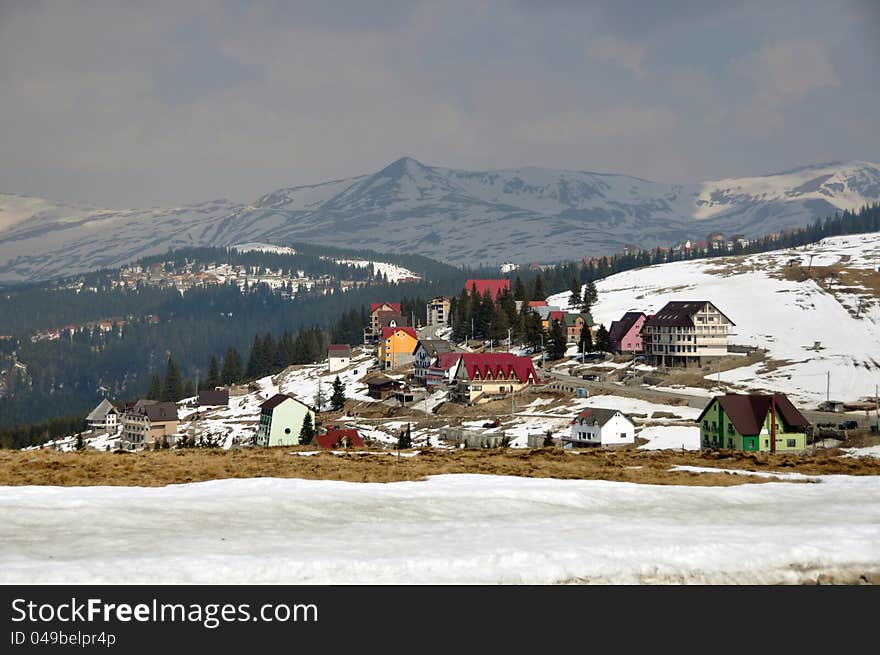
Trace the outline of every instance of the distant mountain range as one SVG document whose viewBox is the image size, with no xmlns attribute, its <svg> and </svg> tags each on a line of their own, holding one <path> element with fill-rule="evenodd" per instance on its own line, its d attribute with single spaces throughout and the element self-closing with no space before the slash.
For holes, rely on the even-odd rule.
<svg viewBox="0 0 880 655">
<path fill-rule="evenodd" d="M 374 174 L 276 190 L 247 206 L 220 200 L 172 209 L 112 210 L 62 204 L 37 198 L 0 194 L 0 282 L 36 280 L 117 265 L 173 247 L 206 245 L 229 246 L 245 242 L 262 242 L 283 245 L 296 241 L 385 252 L 417 253 L 456 265 L 541 262 L 548 263 L 620 251 L 627 243 L 647 247 L 671 244 L 683 238 L 704 238 L 712 231 L 753 236 L 807 224 L 841 209 L 853 209 L 880 200 L 880 165 L 861 161 L 820 164 L 768 175 L 676 185 L 653 182 L 625 175 L 535 168 L 474 172 L 427 166 L 405 156 Z"/>
</svg>

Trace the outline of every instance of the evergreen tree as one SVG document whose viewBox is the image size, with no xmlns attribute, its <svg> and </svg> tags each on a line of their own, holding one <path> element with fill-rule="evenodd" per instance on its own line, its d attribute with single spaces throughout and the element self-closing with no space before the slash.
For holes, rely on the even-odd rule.
<svg viewBox="0 0 880 655">
<path fill-rule="evenodd" d="M 411 435 L 410 424 L 408 423 L 405 431 L 402 431 L 398 437 L 397 445 L 397 449 L 400 450 L 408 449 L 412 447 L 412 442 Z"/>
<path fill-rule="evenodd" d="M 75 449 L 79 451 L 79 450 L 83 450 L 85 448 L 85 444 L 81 433 L 77 433 L 75 443 Z"/>
<path fill-rule="evenodd" d="M 206 378 L 202 381 L 202 390 L 212 390 L 216 387 L 221 385 L 221 380 L 218 363 L 215 355 L 212 354 Z"/>
<path fill-rule="evenodd" d="M 598 299 L 597 289 L 592 278 L 590 278 L 587 282 L 584 292 L 582 302 L 583 311 L 589 311 L 589 308 L 593 306 Z"/>
<path fill-rule="evenodd" d="M 221 381 L 223 385 L 229 385 L 238 383 L 242 379 L 243 373 L 243 365 L 241 356 L 235 348 L 230 347 L 227 351 L 224 357 L 221 375 Z"/>
<path fill-rule="evenodd" d="M 197 392 L 195 382 L 192 380 L 186 380 L 183 384 L 182 393 L 181 398 L 188 398 L 196 396 Z"/>
<path fill-rule="evenodd" d="M 584 353 L 593 352 L 593 345 L 592 334 L 590 330 L 587 326 L 584 325 L 578 345 L 578 352 Z"/>
<path fill-rule="evenodd" d="M 567 347 L 566 333 L 560 321 L 554 319 L 550 331 L 550 342 L 548 348 L 548 355 L 551 360 L 557 360 L 564 357 Z"/>
<path fill-rule="evenodd" d="M 337 375 L 332 385 L 332 394 L 330 400 L 331 405 L 334 411 L 340 411 L 344 406 L 346 401 L 345 390 L 345 386 L 341 381 L 338 375 Z"/>
<path fill-rule="evenodd" d="M 570 288 L 571 292 L 570 307 L 575 310 L 581 307 L 582 303 L 581 292 L 581 284 L 579 278 L 576 274 L 573 273 Z"/>
<path fill-rule="evenodd" d="M 602 323 L 597 330 L 595 348 L 601 352 L 610 352 L 611 348 L 610 335 Z"/>
<path fill-rule="evenodd" d="M 543 442 L 543 447 L 550 447 L 554 446 L 553 438 L 552 436 L 552 432 L 548 430 L 545 435 Z"/>
<path fill-rule="evenodd" d="M 514 293 L 513 297 L 515 301 L 526 301 L 526 294 L 525 287 L 523 283 L 521 278 L 517 275 L 514 286 Z"/>
<path fill-rule="evenodd" d="M 311 442 L 315 435 L 315 431 L 311 413 L 307 412 L 303 420 L 302 426 L 299 435 L 298 443 L 301 445 L 307 445 Z"/>
<path fill-rule="evenodd" d="M 262 372 L 262 368 L 264 359 L 262 351 L 263 347 L 263 340 L 257 335 L 255 335 L 249 354 L 245 375 L 248 378 L 256 378 L 260 376 Z"/>
<path fill-rule="evenodd" d="M 529 346 L 536 348 L 540 347 L 543 330 L 542 323 L 540 315 L 524 306 L 523 319 L 524 317 L 524 331 L 523 338 Z"/>
<path fill-rule="evenodd" d="M 178 402 L 183 396 L 183 385 L 180 374 L 176 364 L 170 355 L 166 365 L 166 370 L 160 398 L 161 401 Z"/>
<path fill-rule="evenodd" d="M 543 275 L 540 272 L 533 280 L 530 294 L 529 295 L 532 300 L 546 300 L 546 293 Z"/>
<path fill-rule="evenodd" d="M 151 379 L 149 390 L 147 394 L 146 398 L 152 400 L 160 400 L 162 393 L 162 389 L 161 382 L 160 378 L 158 374 L 154 374 Z"/>
</svg>

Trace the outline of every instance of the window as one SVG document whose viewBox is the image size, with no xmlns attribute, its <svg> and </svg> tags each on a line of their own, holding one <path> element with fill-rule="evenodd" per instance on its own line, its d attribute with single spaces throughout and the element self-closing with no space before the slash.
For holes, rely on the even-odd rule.
<svg viewBox="0 0 880 655">
<path fill-rule="evenodd" d="M 734 433 L 734 429 L 732 424 L 728 422 L 727 429 L 728 434 L 732 434 Z"/>
<path fill-rule="evenodd" d="M 765 447 L 768 447 L 769 445 L 769 440 L 765 439 L 764 444 Z"/>
<path fill-rule="evenodd" d="M 291 433 L 291 429 L 288 427 L 289 428 L 285 428 L 284 433 L 289 435 Z"/>
<path fill-rule="evenodd" d="M 787 439 L 786 443 L 787 447 L 792 448 L 796 447 L 796 440 L 794 439 Z"/>
</svg>

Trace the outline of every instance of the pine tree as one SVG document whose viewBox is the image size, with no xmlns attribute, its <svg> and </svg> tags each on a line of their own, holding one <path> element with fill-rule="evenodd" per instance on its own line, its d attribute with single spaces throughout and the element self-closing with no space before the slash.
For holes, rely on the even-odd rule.
<svg viewBox="0 0 880 655">
<path fill-rule="evenodd" d="M 407 424 L 406 430 L 401 432 L 399 436 L 398 435 L 397 448 L 398 450 L 402 450 L 411 448 L 412 444 L 411 433 L 410 428 L 410 424 Z"/>
<path fill-rule="evenodd" d="M 302 426 L 299 434 L 298 443 L 301 445 L 307 445 L 311 442 L 315 435 L 315 431 L 311 413 L 307 412 L 303 420 Z"/>
<path fill-rule="evenodd" d="M 523 283 L 521 278 L 517 275 L 515 282 L 514 289 L 514 295 L 513 297 L 515 301 L 526 301 L 526 294 L 525 287 Z"/>
<path fill-rule="evenodd" d="M 597 330 L 595 348 L 600 352 L 610 352 L 611 348 L 610 335 L 602 323 Z"/>
<path fill-rule="evenodd" d="M 581 307 L 582 302 L 581 293 L 581 284 L 577 275 L 573 273 L 570 288 L 571 290 L 570 307 L 575 310 Z"/>
<path fill-rule="evenodd" d="M 247 378 L 256 378 L 260 376 L 263 362 L 263 356 L 262 352 L 263 342 L 259 335 L 255 335 L 249 354 L 249 356 L 245 374 Z"/>
<path fill-rule="evenodd" d="M 166 367 L 165 376 L 160 397 L 160 401 L 178 402 L 183 396 L 183 385 L 179 371 L 176 364 L 171 356 L 169 356 Z"/>
<path fill-rule="evenodd" d="M 211 390 L 220 385 L 221 381 L 218 363 L 215 355 L 212 355 L 208 369 L 208 373 L 202 384 L 202 389 Z"/>
<path fill-rule="evenodd" d="M 192 380 L 186 380 L 183 384 L 181 398 L 188 398 L 196 396 L 197 392 L 195 382 Z"/>
<path fill-rule="evenodd" d="M 554 319 L 550 331 L 550 343 L 548 349 L 548 355 L 551 360 L 557 360 L 564 357 L 567 347 L 566 333 L 560 321 Z"/>
<path fill-rule="evenodd" d="M 149 390 L 146 397 L 151 400 L 160 400 L 162 393 L 162 389 L 161 382 L 160 378 L 158 374 L 154 374 L 151 379 Z"/>
<path fill-rule="evenodd" d="M 592 278 L 587 281 L 586 287 L 584 290 L 582 306 L 584 311 L 589 311 L 589 308 L 593 306 L 598 299 L 597 289 Z"/>
<path fill-rule="evenodd" d="M 590 330 L 587 326 L 584 326 L 583 331 L 582 329 L 580 340 L 578 344 L 578 351 L 582 353 L 587 353 L 593 351 L 593 347 L 592 334 Z"/>
<path fill-rule="evenodd" d="M 545 435 L 543 442 L 543 447 L 550 447 L 554 446 L 553 438 L 552 436 L 552 432 L 548 430 Z"/>
<path fill-rule="evenodd" d="M 345 386 L 341 381 L 338 375 L 337 375 L 332 385 L 331 405 L 334 411 L 340 411 L 344 406 L 346 401 L 345 390 Z"/>
<path fill-rule="evenodd" d="M 546 292 L 543 275 L 540 272 L 533 280 L 531 289 L 530 298 L 533 300 L 546 300 Z"/>
<path fill-rule="evenodd" d="M 242 358 L 235 348 L 230 347 L 227 351 L 224 357 L 221 375 L 221 381 L 223 385 L 229 385 L 238 383 L 242 379 L 243 373 L 243 369 Z"/>
</svg>

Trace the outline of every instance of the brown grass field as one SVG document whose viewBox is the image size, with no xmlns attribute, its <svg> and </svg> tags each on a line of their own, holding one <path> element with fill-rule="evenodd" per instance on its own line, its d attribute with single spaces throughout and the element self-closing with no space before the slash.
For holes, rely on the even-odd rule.
<svg viewBox="0 0 880 655">
<path fill-rule="evenodd" d="M 727 452 L 645 451 L 629 447 L 620 449 L 594 449 L 571 452 L 559 448 L 459 450 L 428 449 L 409 457 L 398 457 L 393 451 L 354 451 L 337 455 L 329 452 L 308 456 L 296 456 L 294 452 L 308 448 L 160 450 L 131 453 L 113 453 L 86 451 L 64 453 L 49 449 L 28 451 L 0 451 L 0 485 L 94 486 L 98 485 L 151 487 L 220 479 L 267 477 L 314 479 L 362 482 L 386 482 L 420 480 L 432 474 L 484 474 L 565 479 L 598 479 L 647 484 L 721 486 L 772 481 L 780 479 L 724 473 L 702 473 L 669 471 L 675 464 L 766 472 L 798 472 L 811 475 L 824 474 L 880 475 L 880 458 L 843 458 L 838 450 L 831 449 L 803 455 L 779 455 Z"/>
</svg>

